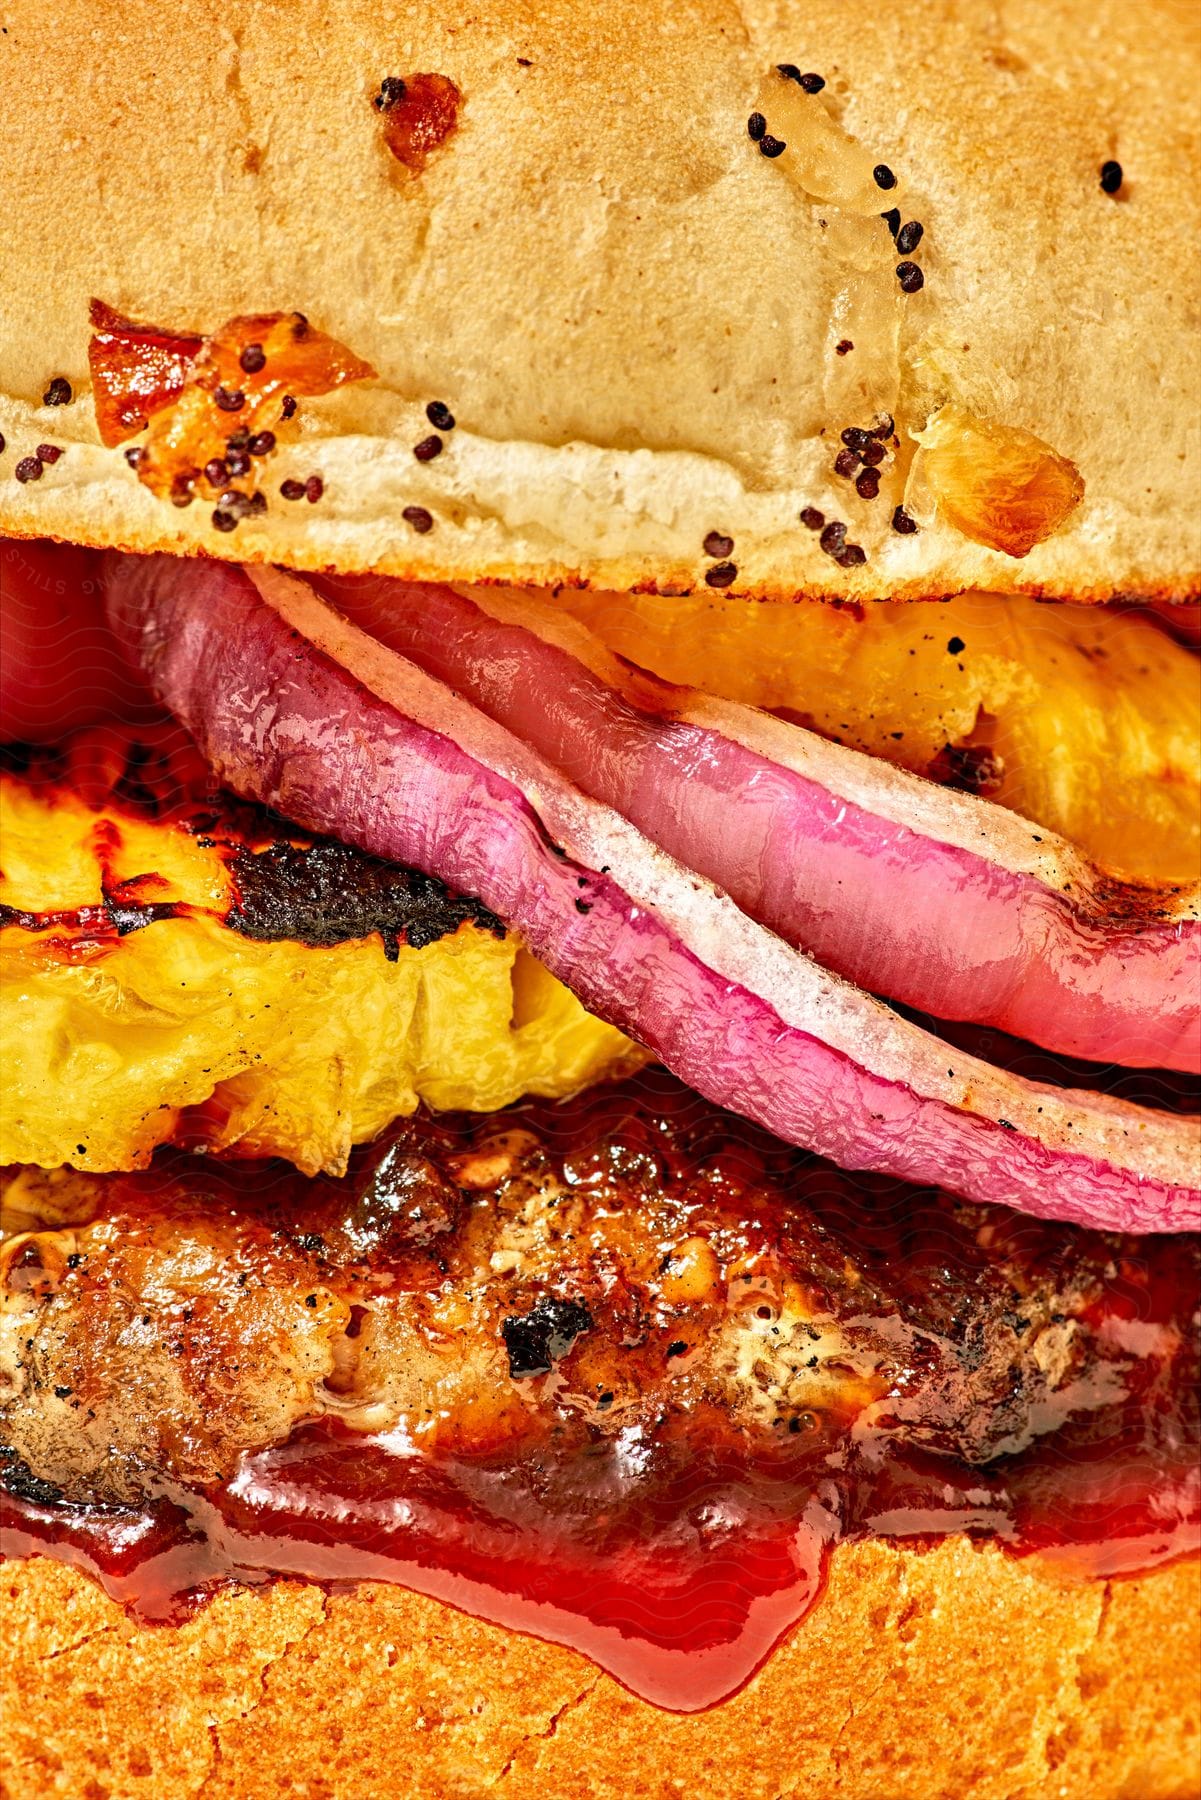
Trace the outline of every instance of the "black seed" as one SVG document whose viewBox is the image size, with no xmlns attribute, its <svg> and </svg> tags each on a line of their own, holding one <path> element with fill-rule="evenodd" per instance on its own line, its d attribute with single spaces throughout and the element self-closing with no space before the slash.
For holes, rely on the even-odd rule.
<svg viewBox="0 0 1201 1800">
<path fill-rule="evenodd" d="M 886 165 L 880 164 L 873 169 L 873 178 L 877 186 L 883 190 L 891 190 L 896 184 L 896 177 L 892 170 Z"/>
<path fill-rule="evenodd" d="M 878 467 L 883 461 L 887 453 L 884 444 L 877 440 L 868 444 L 862 452 L 862 461 L 870 468 Z"/>
<path fill-rule="evenodd" d="M 871 429 L 870 436 L 879 439 L 886 439 L 892 436 L 895 430 L 895 422 L 890 415 L 886 415 Z"/>
<path fill-rule="evenodd" d="M 250 515 L 260 515 L 266 512 L 268 507 L 266 496 L 259 490 L 249 496 L 248 511 Z"/>
<path fill-rule="evenodd" d="M 395 77 L 386 77 L 381 80 L 379 93 L 373 98 L 373 104 L 377 110 L 385 111 L 390 110 L 401 102 L 405 97 L 407 90 L 405 80 Z"/>
<path fill-rule="evenodd" d="M 439 401 L 431 401 L 426 408 L 426 415 L 430 423 L 439 431 L 447 432 L 455 428 L 456 421 L 454 416 L 446 405 Z"/>
<path fill-rule="evenodd" d="M 70 383 L 64 377 L 55 377 L 50 382 L 43 396 L 43 405 L 48 406 L 60 406 L 70 404 L 73 398 L 73 391 Z"/>
<path fill-rule="evenodd" d="M 244 476 L 249 472 L 251 465 L 250 458 L 247 452 L 241 449 L 231 449 L 226 459 L 226 463 L 231 476 Z"/>
<path fill-rule="evenodd" d="M 763 114 L 759 112 L 753 112 L 747 120 L 747 132 L 752 141 L 759 142 L 763 139 L 766 133 L 766 120 Z"/>
<path fill-rule="evenodd" d="M 811 506 L 803 509 L 799 515 L 800 522 L 811 530 L 820 530 L 825 523 L 824 514 L 819 510 Z"/>
<path fill-rule="evenodd" d="M 730 562 L 719 562 L 707 570 L 705 574 L 706 584 L 715 589 L 723 589 L 731 585 L 736 578 L 738 572 L 736 566 Z"/>
<path fill-rule="evenodd" d="M 170 495 L 171 502 L 178 507 L 183 508 L 191 504 L 194 497 L 194 476 L 190 474 L 179 474 L 173 480 Z"/>
<path fill-rule="evenodd" d="M 847 544 L 835 558 L 840 567 L 848 568 L 864 564 L 866 560 L 866 554 L 860 545 L 854 544 Z"/>
<path fill-rule="evenodd" d="M 213 487 L 222 487 L 228 482 L 230 473 L 226 461 L 215 457 L 205 465 L 204 474 L 206 481 Z"/>
<path fill-rule="evenodd" d="M 896 237 L 901 225 L 901 215 L 899 209 L 893 208 L 884 212 L 880 215 L 887 225 L 893 237 Z"/>
<path fill-rule="evenodd" d="M 822 531 L 819 542 L 822 550 L 826 553 L 833 556 L 838 554 L 842 549 L 845 543 L 847 527 L 844 523 L 837 521 L 831 521 Z"/>
<path fill-rule="evenodd" d="M 963 639 L 956 635 L 950 638 L 947 644 L 947 652 L 953 656 L 957 656 L 961 654 L 966 647 Z"/>
<path fill-rule="evenodd" d="M 668 1358 L 672 1358 L 677 1357 L 685 1353 L 688 1347 L 686 1342 L 682 1340 L 676 1340 L 668 1345 L 666 1354 Z"/>
<path fill-rule="evenodd" d="M 800 83 L 801 73 L 797 66 L 789 63 L 781 63 L 776 65 L 777 72 L 784 78 Z"/>
<path fill-rule="evenodd" d="M 431 514 L 426 509 L 419 506 L 410 506 L 403 510 L 402 516 L 412 529 L 423 536 L 432 529 L 434 521 Z"/>
<path fill-rule="evenodd" d="M 294 501 L 302 499 L 305 493 L 305 484 L 293 478 L 288 478 L 282 482 L 279 490 L 282 497 L 290 501 Z"/>
<path fill-rule="evenodd" d="M 824 78 L 813 72 L 805 72 L 799 77 L 800 84 L 807 93 L 814 94 L 821 91 L 826 85 Z"/>
<path fill-rule="evenodd" d="M 245 394 L 240 390 L 231 390 L 220 384 L 215 391 L 214 398 L 217 405 L 222 411 L 235 412 L 242 409 L 245 403 Z"/>
<path fill-rule="evenodd" d="M 846 339 L 841 339 L 836 346 L 836 353 L 840 356 L 844 356 L 855 348 L 852 340 Z"/>
<path fill-rule="evenodd" d="M 716 531 L 710 531 L 705 537 L 703 546 L 706 554 L 716 558 L 724 558 L 729 556 L 734 546 L 733 538 Z"/>
<path fill-rule="evenodd" d="M 123 452 L 124 458 L 131 468 L 136 469 L 146 454 L 144 448 L 135 446 L 127 449 Z"/>
<path fill-rule="evenodd" d="M 2 454 L 6 448 L 6 441 L 2 432 L 0 434 L 0 454 Z"/>
<path fill-rule="evenodd" d="M 918 246 L 924 234 L 923 227 L 919 221 L 910 221 L 902 225 L 896 236 L 897 249 L 904 256 L 910 255 Z"/>
<path fill-rule="evenodd" d="M 837 475 L 848 478 L 854 474 L 860 463 L 860 458 L 857 452 L 851 449 L 844 449 L 837 455 L 834 466 L 834 470 Z"/>
<path fill-rule="evenodd" d="M 917 523 L 905 510 L 903 506 L 898 505 L 894 512 L 891 523 L 894 531 L 902 535 L 909 535 L 915 533 L 918 529 Z"/>
<path fill-rule="evenodd" d="M 236 527 L 238 522 L 237 518 L 233 513 L 217 508 L 211 515 L 211 522 L 214 528 L 225 533 L 232 532 Z"/>
<path fill-rule="evenodd" d="M 229 512 L 237 518 L 244 516 L 250 509 L 250 501 L 249 496 L 236 489 L 229 489 L 220 494 L 218 504 L 220 509 Z"/>
<path fill-rule="evenodd" d="M 444 447 L 442 438 L 436 435 L 431 435 L 414 446 L 413 453 L 418 462 L 428 463 L 440 455 Z"/>
<path fill-rule="evenodd" d="M 780 156 L 787 147 L 786 142 L 767 135 L 760 140 L 758 146 L 761 154 L 768 159 L 774 159 Z"/>
<path fill-rule="evenodd" d="M 36 449 L 36 455 L 43 464 L 52 465 L 58 461 L 63 454 L 62 447 L 49 443 L 40 443 Z"/>
<path fill-rule="evenodd" d="M 1100 185 L 1103 191 L 1108 194 L 1115 194 L 1121 187 L 1123 180 L 1123 171 L 1120 163 L 1115 160 L 1108 160 L 1101 165 L 1100 174 Z"/>
<path fill-rule="evenodd" d="M 615 1394 L 611 1391 L 605 1391 L 598 1396 L 596 1404 L 599 1410 L 607 1410 L 613 1403 L 615 1399 Z"/>
<path fill-rule="evenodd" d="M 924 286 L 924 276 L 920 267 L 911 261 L 903 261 L 897 265 L 896 272 L 902 291 L 912 293 L 919 291 Z"/>
<path fill-rule="evenodd" d="M 239 358 L 240 366 L 244 372 L 255 373 L 259 371 L 265 366 L 266 358 L 262 345 L 258 343 L 253 343 L 246 346 L 242 351 Z"/>
<path fill-rule="evenodd" d="M 872 434 L 862 428 L 848 427 L 841 432 L 841 441 L 860 456 L 871 440 Z"/>
<path fill-rule="evenodd" d="M 297 402 L 294 396 L 288 394 L 283 397 L 281 404 L 281 415 L 282 419 L 287 420 L 293 416 L 296 410 Z"/>
<path fill-rule="evenodd" d="M 861 472 L 856 481 L 856 489 L 861 498 L 868 499 L 874 499 L 879 494 L 880 478 L 876 469 L 868 467 Z"/>
<path fill-rule="evenodd" d="M 35 456 L 22 458 L 17 464 L 14 472 L 17 480 L 23 484 L 40 479 L 43 473 L 43 466 L 40 460 Z"/>
<path fill-rule="evenodd" d="M 274 433 L 268 430 L 264 430 L 255 434 L 249 439 L 248 450 L 252 456 L 262 457 L 268 454 L 275 448 L 276 440 Z"/>
<path fill-rule="evenodd" d="M 245 450 L 248 446 L 250 438 L 250 431 L 244 426 L 240 426 L 226 438 L 227 450 Z"/>
<path fill-rule="evenodd" d="M 305 482 L 305 497 L 308 503 L 315 504 L 322 497 L 324 490 L 323 480 L 319 474 L 311 474 Z"/>
</svg>

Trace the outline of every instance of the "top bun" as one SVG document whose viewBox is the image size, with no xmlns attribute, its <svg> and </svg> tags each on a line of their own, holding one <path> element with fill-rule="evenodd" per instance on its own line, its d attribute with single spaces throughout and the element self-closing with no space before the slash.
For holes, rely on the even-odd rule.
<svg viewBox="0 0 1201 1800">
<path fill-rule="evenodd" d="M 0 48 L 6 246 L 0 273 L 0 531 L 109 545 L 445 578 L 684 592 L 711 583 L 757 596 L 929 597 L 977 587 L 1078 599 L 1187 597 L 1201 587 L 1195 501 L 1201 483 L 1196 100 L 1199 8 L 1182 0 L 903 0 L 875 8 L 839 0 L 487 0 L 466 9 L 438 0 L 197 0 L 190 6 L 96 0 L 13 0 Z M 223 533 L 212 526 L 215 491 L 182 509 L 155 495 L 97 430 L 88 373 L 89 300 L 175 333 L 215 333 L 234 315 L 300 311 L 377 372 L 301 406 L 257 471 L 268 509 Z M 387 146 L 398 85 L 419 73 L 445 76 L 462 94 L 454 128 L 417 172 Z M 874 499 L 833 469 L 843 430 L 876 425 L 895 417 Z M 414 458 L 436 400 L 458 421 L 435 461 Z M 801 509 L 841 522 L 866 556 L 835 558 Z M 925 229 L 908 257 L 878 215 L 893 207 Z M 315 505 L 280 498 L 279 486 L 319 472 L 325 489 Z M 31 481 L 13 474 L 45 442 L 66 448 Z M 774 72 L 780 62 L 824 79 L 820 92 Z M 55 376 L 71 384 L 69 404 L 43 405 Z M 921 267 L 921 290 L 902 292 L 901 261 Z M 902 500 L 919 530 L 891 529 Z"/>
</svg>

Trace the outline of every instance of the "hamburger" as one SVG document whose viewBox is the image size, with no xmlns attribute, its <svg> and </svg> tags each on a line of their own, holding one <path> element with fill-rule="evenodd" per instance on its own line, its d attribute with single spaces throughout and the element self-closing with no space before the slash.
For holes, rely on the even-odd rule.
<svg viewBox="0 0 1201 1800">
<path fill-rule="evenodd" d="M 1141 1796 L 1191 1794 L 1198 1773 L 1199 696 L 1195 17 L 1181 6 L 805 8 L 259 9 L 66 3 L 54 31 L 19 3 L 0 38 L 12 223 L 0 280 L 0 562 L 4 583 L 4 1241 L 0 1355 L 8 1791 L 20 1795 L 483 1795 L 516 1780 L 568 1795 Z"/>
</svg>

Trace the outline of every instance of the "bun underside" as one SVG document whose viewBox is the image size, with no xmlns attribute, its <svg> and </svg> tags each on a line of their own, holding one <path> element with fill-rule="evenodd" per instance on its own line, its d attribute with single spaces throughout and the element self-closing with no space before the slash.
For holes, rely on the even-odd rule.
<svg viewBox="0 0 1201 1800">
<path fill-rule="evenodd" d="M 491 1793 L 536 1793 L 545 1800 L 765 1800 L 811 1792 L 837 1800 L 1192 1800 L 1198 1780 L 1197 1618 L 1201 1599 L 1196 1560 L 1134 1579 L 1068 1585 L 1040 1564 L 954 1539 L 924 1552 L 874 1542 L 837 1551 L 825 1599 L 739 1696 L 708 1713 L 683 1718 L 646 1706 L 575 1653 L 494 1627 L 399 1589 L 370 1585 L 333 1594 L 288 1582 L 260 1592 L 226 1591 L 182 1628 L 137 1629 L 86 1577 L 48 1560 L 8 1565 L 3 1574 L 6 1720 L 2 1754 L 7 1800 L 137 1800 L 170 1794 L 174 1800 L 376 1800 L 387 1792 L 424 1800 L 474 1800 Z"/>
</svg>

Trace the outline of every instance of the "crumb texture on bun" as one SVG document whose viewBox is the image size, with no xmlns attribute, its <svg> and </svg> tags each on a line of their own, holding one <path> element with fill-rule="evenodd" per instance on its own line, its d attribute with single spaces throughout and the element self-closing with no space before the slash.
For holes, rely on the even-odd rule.
<svg viewBox="0 0 1201 1800">
<path fill-rule="evenodd" d="M 1191 1800 L 1198 1776 L 1197 1561 L 1110 1583 L 1065 1584 L 1044 1568 L 959 1539 L 921 1553 L 875 1542 L 836 1552 L 826 1599 L 739 1696 L 708 1713 L 682 1717 L 648 1707 L 574 1653 L 489 1625 L 399 1589 L 370 1585 L 332 1595 L 298 1584 L 223 1593 L 182 1628 L 138 1629 L 83 1575 L 50 1561 L 11 1562 L 4 1571 L 6 1729 L 1 1754 L 7 1800 L 241 1799 L 373 1800 L 392 1791 L 420 1800 L 478 1800 L 486 1794 L 537 1793 L 544 1800 L 730 1800 L 812 1793 L 839 1800 L 1030 1800 Z"/>
<path fill-rule="evenodd" d="M 60 0 L 52 34 L 33 0 L 15 0 L 0 42 L 0 111 L 8 227 L 0 294 L 0 531 L 97 543 L 413 575 L 702 592 L 919 597 L 978 587 L 1077 598 L 1181 598 L 1198 590 L 1199 360 L 1196 8 L 1180 0 L 1012 0 L 904 0 L 875 11 L 833 0 L 594 0 L 489 0 L 466 15 L 447 4 L 162 4 Z M 189 504 L 173 505 L 126 458 L 142 440 L 101 444 L 89 376 L 90 301 L 173 336 L 156 365 L 160 400 L 207 336 L 248 315 L 303 315 L 376 373 L 322 393 L 310 386 L 275 428 L 261 409 L 229 460 L 205 450 Z M 250 415 L 216 354 L 204 439 Z M 240 348 L 248 391 L 262 372 L 255 338 Z"/>
</svg>

